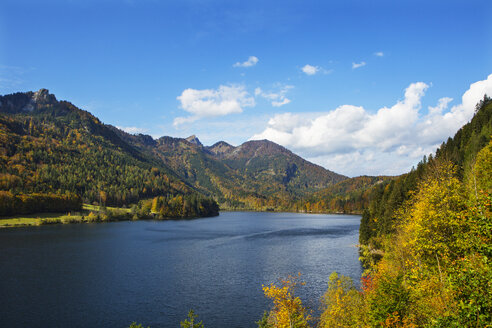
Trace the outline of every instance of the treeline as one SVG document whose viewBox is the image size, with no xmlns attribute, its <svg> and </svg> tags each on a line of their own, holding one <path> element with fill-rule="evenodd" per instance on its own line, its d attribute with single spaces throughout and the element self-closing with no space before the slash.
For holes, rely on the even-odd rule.
<svg viewBox="0 0 492 328">
<path fill-rule="evenodd" d="M 330 213 L 361 214 L 365 208 L 369 206 L 372 189 L 376 185 L 384 186 L 391 181 L 392 177 L 382 176 L 373 177 L 369 176 L 360 176 L 342 181 L 336 184 L 314 194 L 309 198 L 296 202 L 296 206 L 298 210 L 310 213 Z"/>
<path fill-rule="evenodd" d="M 16 94 L 3 97 L 5 101 L 0 107 L 4 113 L 0 113 L 0 210 L 0 216 L 45 212 L 66 212 L 72 210 L 79 211 L 82 203 L 107 206 L 128 206 L 141 202 L 140 206 L 135 206 L 135 210 L 144 216 L 181 218 L 188 217 L 218 215 L 218 206 L 214 200 L 199 196 L 196 191 L 177 178 L 175 174 L 157 159 L 141 153 L 122 139 L 111 127 L 106 126 L 88 112 L 79 109 L 67 102 L 58 102 L 54 96 L 49 96 L 44 100 L 37 103 L 34 111 L 26 112 L 21 109 L 30 103 L 30 98 L 22 94 Z M 156 198 L 158 204 L 151 213 L 152 201 L 144 200 Z M 103 219 L 108 215 L 99 213 Z M 8 109 L 5 104 L 13 104 Z"/>
<path fill-rule="evenodd" d="M 440 148 L 435 157 L 425 158 L 415 170 L 395 180 L 378 185 L 372 193 L 369 209 L 364 214 L 361 230 L 361 253 L 366 269 L 361 281 L 362 289 L 358 290 L 350 279 L 334 273 L 330 277 L 327 290 L 322 299 L 322 314 L 315 323 L 294 292 L 298 283 L 291 279 L 281 282 L 280 286 L 264 287 L 265 296 L 273 300 L 272 307 L 257 324 L 262 328 L 293 327 L 452 327 L 492 327 L 492 205 L 492 143 L 489 138 L 492 131 L 492 102 L 487 97 L 479 104 L 474 118 Z"/>
<path fill-rule="evenodd" d="M 275 196 L 268 197 L 259 195 L 243 195 L 239 193 L 235 195 L 230 195 L 228 199 L 223 198 L 219 198 L 222 207 L 226 209 L 238 210 L 275 211 L 285 211 L 307 213 L 330 213 L 361 214 L 365 208 L 369 206 L 371 199 L 373 187 L 383 188 L 394 179 L 393 177 L 381 176 L 374 177 L 364 176 L 347 179 L 313 194 L 311 196 L 299 199 L 291 196 L 285 193 L 279 193 Z"/>
<path fill-rule="evenodd" d="M 330 278 L 328 290 L 322 300 L 322 314 L 316 327 L 489 327 L 492 323 L 492 267 L 490 261 L 492 254 L 491 190 L 492 166 L 492 142 L 478 154 L 474 168 L 475 174 L 471 180 L 459 181 L 457 167 L 447 160 L 433 162 L 433 167 L 418 184 L 416 190 L 394 215 L 399 223 L 393 232 L 381 241 L 381 258 L 375 262 L 372 254 L 362 254 L 370 259 L 362 281 L 362 291 L 357 290 L 349 278 L 334 274 Z M 280 327 L 269 320 L 272 325 L 263 327 Z"/>
<path fill-rule="evenodd" d="M 436 152 L 435 158 L 431 156 L 425 157 L 418 165 L 416 169 L 393 180 L 386 184 L 380 184 L 374 188 L 369 196 L 369 205 L 363 213 L 360 229 L 360 243 L 374 249 L 380 248 L 382 239 L 387 235 L 394 232 L 398 223 L 397 211 L 417 188 L 419 183 L 424 177 L 429 175 L 436 163 L 447 160 L 456 165 L 458 178 L 463 181 L 473 174 L 474 163 L 478 152 L 489 143 L 492 133 L 492 101 L 487 95 L 477 104 L 475 114 L 471 121 L 460 129 L 453 138 L 449 138 Z"/>
<path fill-rule="evenodd" d="M 80 195 L 85 203 L 100 203 L 100 191 L 106 192 L 106 205 L 120 206 L 135 203 L 144 198 L 168 194 L 191 193 L 192 189 L 179 180 L 165 167 L 153 159 L 145 157 L 118 137 L 115 133 L 90 114 L 77 108 L 68 102 L 55 102 L 48 104 L 38 104 L 35 112 L 28 113 L 8 114 L 0 113 L 0 190 L 8 191 L 14 194 L 53 193 L 60 194 L 71 193 Z"/>
<path fill-rule="evenodd" d="M 50 193 L 46 194 L 35 193 L 33 194 L 21 194 L 15 195 L 8 191 L 0 191 L 0 216 L 6 216 L 20 214 L 27 214 L 47 212 L 61 212 L 78 211 L 82 209 L 82 200 L 78 195 L 72 194 L 62 194 L 64 195 Z"/>
<path fill-rule="evenodd" d="M 174 196 L 170 194 L 166 196 L 159 196 L 152 199 L 140 201 L 136 213 L 139 218 L 154 218 L 158 219 L 171 218 L 183 218 L 204 217 L 217 216 L 219 213 L 219 207 L 215 200 L 197 194 L 183 195 L 178 195 Z"/>
<path fill-rule="evenodd" d="M 373 190 L 369 207 L 364 213 L 360 231 L 361 253 L 366 269 L 362 282 L 362 292 L 357 291 L 347 277 L 337 277 L 331 278 L 328 292 L 324 299 L 325 306 L 319 327 L 487 327 L 492 325 L 492 266 L 490 260 L 492 253 L 492 146 L 490 139 L 492 132 L 492 101 L 487 96 L 478 104 L 475 117 L 452 138 L 442 145 L 434 157 L 425 158 L 415 170 Z"/>
</svg>

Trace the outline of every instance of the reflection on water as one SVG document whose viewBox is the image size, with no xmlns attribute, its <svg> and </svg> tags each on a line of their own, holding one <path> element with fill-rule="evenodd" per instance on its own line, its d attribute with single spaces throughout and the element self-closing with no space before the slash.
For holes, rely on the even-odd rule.
<svg viewBox="0 0 492 328">
<path fill-rule="evenodd" d="M 327 286 L 328 275 L 334 270 L 358 280 L 361 272 L 356 245 L 360 216 L 318 215 L 283 213 L 224 212 L 219 217 L 187 221 L 144 221 L 101 224 L 62 225 L 0 230 L 0 318 L 5 327 L 126 327 L 134 320 L 153 327 L 177 327 L 192 307 L 208 327 L 256 327 L 255 323 L 269 304 L 262 294 L 261 285 L 268 284 L 288 275 L 302 272 L 307 285 L 298 293 L 313 310 L 318 310 L 318 301 Z"/>
</svg>

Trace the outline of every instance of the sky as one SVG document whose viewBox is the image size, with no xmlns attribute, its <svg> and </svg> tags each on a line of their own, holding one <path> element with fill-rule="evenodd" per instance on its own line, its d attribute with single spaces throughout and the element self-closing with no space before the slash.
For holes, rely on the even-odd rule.
<svg viewBox="0 0 492 328">
<path fill-rule="evenodd" d="M 234 1 L 182 0 L 176 1 L 138 0 L 48 0 L 44 1 L 2 0 L 0 7 L 0 95 L 48 88 L 59 100 L 67 100 L 97 116 L 102 122 L 119 127 L 128 132 L 149 134 L 155 138 L 162 136 L 186 137 L 195 134 L 206 146 L 222 140 L 235 145 L 254 139 L 268 139 L 284 146 L 299 155 L 330 170 L 350 176 L 367 175 L 393 175 L 405 173 L 472 118 L 476 103 L 486 93 L 492 96 L 492 1 L 461 1 L 367 1 L 344 0 L 330 1 Z"/>
</svg>

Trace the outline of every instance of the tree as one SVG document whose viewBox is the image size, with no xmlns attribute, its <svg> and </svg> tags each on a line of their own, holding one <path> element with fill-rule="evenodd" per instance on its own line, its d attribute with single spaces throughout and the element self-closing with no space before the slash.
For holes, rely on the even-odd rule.
<svg viewBox="0 0 492 328">
<path fill-rule="evenodd" d="M 266 327 L 283 328 L 308 328 L 311 317 L 305 307 L 303 306 L 300 298 L 295 296 L 295 287 L 304 285 L 304 282 L 299 282 L 300 274 L 297 276 L 290 276 L 280 281 L 280 287 L 272 283 L 270 286 L 263 286 L 263 291 L 266 297 L 273 300 L 273 307 L 269 314 Z"/>
<path fill-rule="evenodd" d="M 180 322 L 180 326 L 183 328 L 204 328 L 202 321 L 195 323 L 195 322 L 198 317 L 199 316 L 195 314 L 193 310 L 190 310 L 188 313 L 188 318 L 183 321 Z"/>
<path fill-rule="evenodd" d="M 334 271 L 329 277 L 328 288 L 322 299 L 323 309 L 318 327 L 320 328 L 355 327 L 360 327 L 363 318 L 361 314 L 363 305 L 363 301 L 361 293 L 354 287 L 352 280 L 348 277 L 340 276 Z"/>
<path fill-rule="evenodd" d="M 138 324 L 135 322 L 134 322 L 128 327 L 131 328 L 145 328 L 141 325 L 143 324 Z M 148 328 L 150 328 L 149 326 Z"/>
</svg>

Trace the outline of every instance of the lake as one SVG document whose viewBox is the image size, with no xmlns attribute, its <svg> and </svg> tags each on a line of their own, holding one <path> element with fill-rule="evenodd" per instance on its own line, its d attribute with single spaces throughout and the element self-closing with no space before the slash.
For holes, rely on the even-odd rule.
<svg viewBox="0 0 492 328">
<path fill-rule="evenodd" d="M 361 272 L 357 247 L 360 216 L 286 213 L 222 212 L 219 217 L 180 221 L 144 221 L 91 224 L 75 224 L 5 229 L 0 229 L 0 323 L 5 327 L 127 327 L 134 321 L 153 328 L 164 327 L 179 327 L 180 321 L 185 319 L 189 309 L 193 308 L 207 328 L 254 327 L 270 303 L 263 295 L 261 287 L 288 275 L 301 272 L 306 285 L 298 291 L 304 303 L 314 310 L 319 309 L 319 299 L 326 289 L 329 275 L 334 271 L 351 277 L 358 282 Z"/>
</svg>

